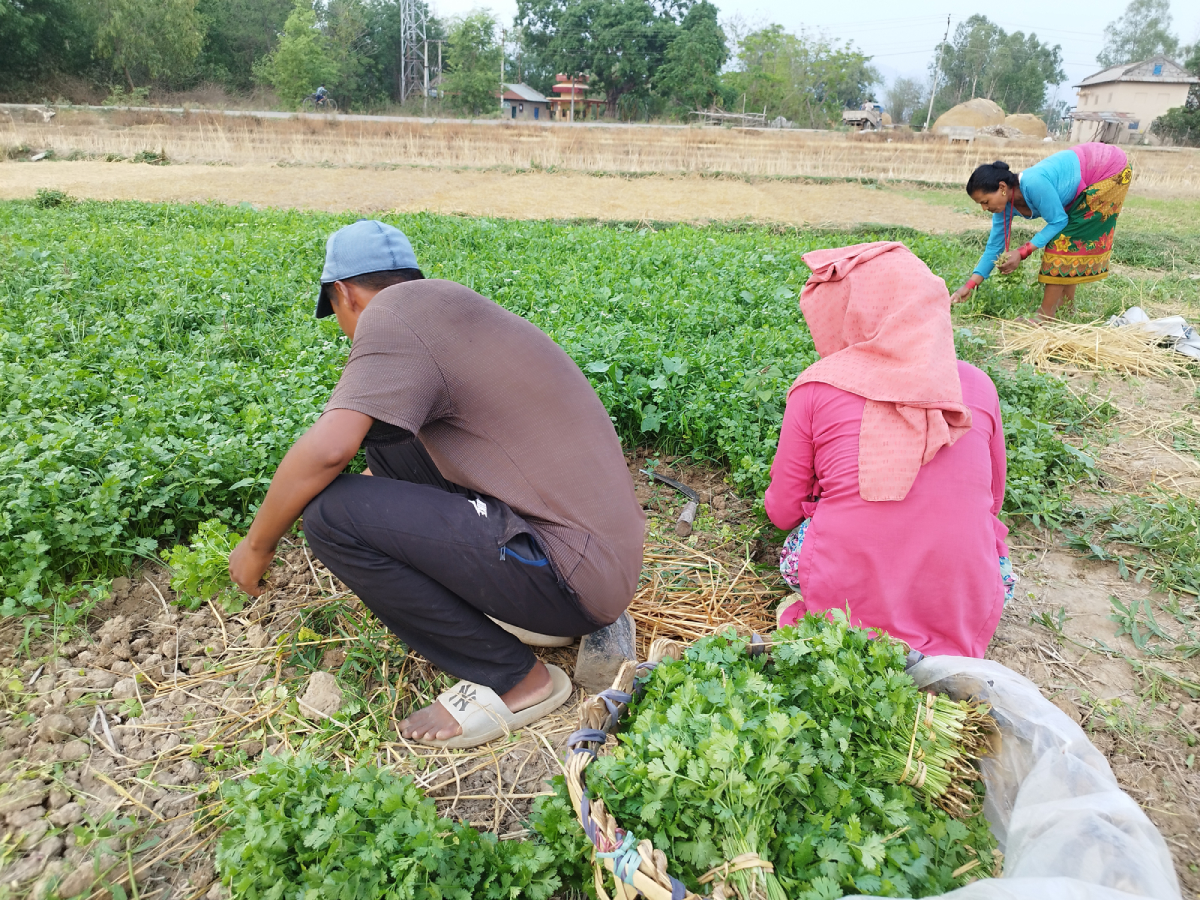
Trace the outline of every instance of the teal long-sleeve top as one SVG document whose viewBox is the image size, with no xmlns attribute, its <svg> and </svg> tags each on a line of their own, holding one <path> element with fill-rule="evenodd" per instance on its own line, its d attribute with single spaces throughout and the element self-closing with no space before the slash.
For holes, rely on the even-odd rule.
<svg viewBox="0 0 1200 900">
<path fill-rule="evenodd" d="M 1057 237 L 1066 226 L 1068 217 L 1066 209 L 1078 196 L 1082 176 L 1079 157 L 1073 150 L 1067 150 L 1053 154 L 1019 174 L 1021 192 L 1032 213 L 1031 217 L 1025 217 L 1011 205 L 1002 213 L 993 213 L 991 231 L 987 245 L 974 273 L 985 279 L 990 275 L 998 257 L 1005 249 L 1005 219 L 1015 214 L 1027 218 L 1041 217 L 1048 223 L 1031 240 L 1038 249 L 1043 248 Z"/>
</svg>

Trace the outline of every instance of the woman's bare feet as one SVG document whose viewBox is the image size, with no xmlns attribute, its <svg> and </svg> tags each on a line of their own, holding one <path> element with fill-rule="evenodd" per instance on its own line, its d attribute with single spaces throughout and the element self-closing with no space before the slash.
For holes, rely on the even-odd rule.
<svg viewBox="0 0 1200 900">
<path fill-rule="evenodd" d="M 442 703 L 435 702 L 429 706 L 418 711 L 399 723 L 403 738 L 423 741 L 445 740 L 461 734 L 461 727 Z M 539 659 L 529 674 L 512 689 L 501 695 L 501 699 L 510 712 L 518 712 L 545 700 L 551 695 L 553 688 L 550 672 Z"/>
<path fill-rule="evenodd" d="M 1014 320 L 1016 323 L 1031 327 L 1040 327 L 1047 322 L 1053 321 L 1053 317 L 1047 317 L 1039 313 L 1031 317 L 1019 317 Z"/>
</svg>

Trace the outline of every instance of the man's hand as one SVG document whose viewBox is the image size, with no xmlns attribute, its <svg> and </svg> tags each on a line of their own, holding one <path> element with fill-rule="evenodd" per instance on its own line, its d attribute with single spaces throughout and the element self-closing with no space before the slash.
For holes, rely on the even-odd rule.
<svg viewBox="0 0 1200 900">
<path fill-rule="evenodd" d="M 229 569 L 231 578 L 237 586 L 251 596 L 256 597 L 260 596 L 264 588 L 263 577 L 273 561 L 275 553 L 274 547 L 267 551 L 252 549 L 250 540 L 246 538 L 239 542 L 230 554 L 229 561 Z"/>
<path fill-rule="evenodd" d="M 1022 261 L 1022 257 L 1019 251 L 1014 249 L 1007 252 L 1002 256 L 999 265 L 999 271 L 1004 274 L 1010 274 L 1018 268 Z"/>
<path fill-rule="evenodd" d="M 288 451 L 276 472 L 261 506 L 246 536 L 230 553 L 229 568 L 231 579 L 248 594 L 258 597 L 262 591 L 259 582 L 273 560 L 275 549 L 280 539 L 292 526 L 311 500 L 329 485 L 354 457 L 373 422 L 371 416 L 348 409 L 333 409 L 325 413 Z"/>
</svg>

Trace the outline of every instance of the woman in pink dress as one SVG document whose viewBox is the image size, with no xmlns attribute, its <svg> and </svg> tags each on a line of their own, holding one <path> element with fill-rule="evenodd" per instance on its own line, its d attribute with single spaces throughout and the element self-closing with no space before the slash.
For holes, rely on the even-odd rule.
<svg viewBox="0 0 1200 900">
<path fill-rule="evenodd" d="M 956 359 L 946 285 L 901 243 L 881 242 L 809 253 L 802 258 L 813 272 L 799 300 L 821 359 L 803 372 L 791 389 L 764 505 L 775 526 L 791 531 L 781 559 L 781 572 L 797 593 L 780 607 L 779 625 L 791 624 L 806 613 L 848 608 L 853 624 L 882 631 L 924 653 L 982 657 L 1014 584 L 1006 545 L 1007 527 L 997 518 L 1004 498 L 1006 466 L 1002 423 L 996 389 L 985 373 Z"/>
</svg>

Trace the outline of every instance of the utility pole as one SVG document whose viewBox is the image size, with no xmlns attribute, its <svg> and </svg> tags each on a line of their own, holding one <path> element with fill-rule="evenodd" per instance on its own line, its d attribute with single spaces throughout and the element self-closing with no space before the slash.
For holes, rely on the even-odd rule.
<svg viewBox="0 0 1200 900">
<path fill-rule="evenodd" d="M 948 40 L 951 17 L 948 13 L 945 35 L 943 41 L 939 46 L 935 66 L 931 88 L 931 94 L 923 131 L 928 132 L 930 128 L 933 104 L 935 96 L 939 76 L 940 64 L 943 49 Z"/>
<path fill-rule="evenodd" d="M 501 34 L 500 55 L 500 107 L 502 111 L 504 107 L 505 77 L 505 42 L 507 34 L 506 30 L 502 28 Z"/>
<path fill-rule="evenodd" d="M 429 93 L 429 76 L 428 53 L 428 40 L 423 42 L 423 57 L 424 79 L 423 108 L 423 113 L 427 114 L 427 110 Z"/>
</svg>

